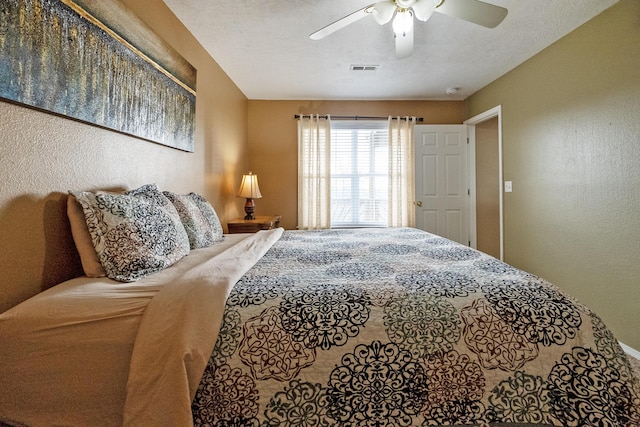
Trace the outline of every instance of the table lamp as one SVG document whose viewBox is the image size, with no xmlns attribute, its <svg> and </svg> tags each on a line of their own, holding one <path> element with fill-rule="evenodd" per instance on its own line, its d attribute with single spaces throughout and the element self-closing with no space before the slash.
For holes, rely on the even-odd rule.
<svg viewBox="0 0 640 427">
<path fill-rule="evenodd" d="M 253 199 L 262 197 L 259 189 L 257 175 L 255 175 L 250 171 L 248 175 L 243 175 L 242 181 L 236 197 L 242 197 L 246 198 L 245 209 L 246 214 L 244 218 L 246 220 L 250 220 L 255 219 L 254 212 L 255 204 Z"/>
</svg>

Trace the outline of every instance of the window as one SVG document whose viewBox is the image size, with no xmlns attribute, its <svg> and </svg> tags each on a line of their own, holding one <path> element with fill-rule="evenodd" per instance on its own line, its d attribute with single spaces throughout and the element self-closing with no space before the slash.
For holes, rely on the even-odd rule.
<svg viewBox="0 0 640 427">
<path fill-rule="evenodd" d="M 369 227 L 376 226 L 385 227 L 388 223 L 389 163 L 388 121 L 357 121 L 332 121 L 331 125 L 330 172 L 331 189 L 330 206 L 332 227 Z"/>
<path fill-rule="evenodd" d="M 415 225 L 413 159 L 413 129 L 416 117 L 394 118 L 389 116 L 388 121 L 331 121 L 329 116 L 307 116 L 300 116 L 298 124 L 298 228 L 306 230 L 336 227 L 410 227 Z"/>
</svg>

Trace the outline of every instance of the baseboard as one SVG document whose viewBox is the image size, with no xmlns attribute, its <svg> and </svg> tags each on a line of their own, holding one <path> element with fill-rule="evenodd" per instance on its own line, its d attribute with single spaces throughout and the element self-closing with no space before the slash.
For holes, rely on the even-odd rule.
<svg viewBox="0 0 640 427">
<path fill-rule="evenodd" d="M 640 360 L 640 351 L 634 349 L 628 346 L 621 342 L 619 342 L 619 343 L 622 348 L 624 352 L 633 357 L 636 359 Z"/>
</svg>

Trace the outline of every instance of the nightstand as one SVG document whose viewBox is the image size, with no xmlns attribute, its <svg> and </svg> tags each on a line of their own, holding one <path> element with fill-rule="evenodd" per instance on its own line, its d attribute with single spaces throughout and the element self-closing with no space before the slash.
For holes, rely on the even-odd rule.
<svg viewBox="0 0 640 427">
<path fill-rule="evenodd" d="M 279 215 L 275 215 L 273 216 L 257 216 L 252 220 L 245 220 L 241 218 L 231 221 L 227 223 L 229 234 L 238 233 L 254 233 L 260 230 L 270 230 L 279 227 L 281 216 Z"/>
</svg>

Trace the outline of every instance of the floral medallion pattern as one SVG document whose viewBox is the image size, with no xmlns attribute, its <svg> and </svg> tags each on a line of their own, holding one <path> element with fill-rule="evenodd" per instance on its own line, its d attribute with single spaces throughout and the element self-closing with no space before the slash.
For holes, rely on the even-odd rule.
<svg viewBox="0 0 640 427">
<path fill-rule="evenodd" d="M 311 231 L 288 231 L 236 285 L 229 295 L 218 339 L 193 403 L 194 425 L 275 427 L 338 426 L 452 426 L 467 425 L 640 426 L 640 386 L 615 338 L 597 316 L 547 282 L 472 249 L 418 230 L 386 229 Z"/>
<path fill-rule="evenodd" d="M 471 292 L 475 292 L 479 287 L 477 282 L 471 277 L 465 274 L 447 271 L 427 271 L 423 270 L 404 273 L 400 273 L 396 275 L 396 279 L 397 283 L 412 291 L 418 291 L 425 292 L 432 296 L 448 298 L 467 297 Z"/>
<path fill-rule="evenodd" d="M 551 397 L 546 382 L 542 377 L 529 375 L 521 371 L 515 371 L 513 376 L 499 383 L 492 391 L 489 397 L 490 409 L 488 416 L 490 421 L 501 420 L 505 422 L 553 425 L 557 422 L 549 411 Z"/>
<path fill-rule="evenodd" d="M 494 311 L 492 306 L 484 299 L 479 299 L 472 302 L 472 304 L 461 309 L 461 315 L 465 324 L 464 333 L 464 338 L 468 348 L 478 355 L 479 362 L 486 368 L 491 369 L 499 368 L 508 371 L 513 371 L 521 367 L 528 361 L 535 359 L 538 354 L 538 348 L 536 344 L 528 341 L 524 336 L 520 335 Z"/>
<path fill-rule="evenodd" d="M 567 340 L 575 337 L 582 320 L 579 312 L 572 301 L 558 290 L 550 286 L 541 287 L 539 282 L 526 281 L 511 281 L 507 280 L 488 284 L 483 289 L 488 299 L 500 317 L 511 325 L 514 330 L 532 342 L 548 346 L 555 344 L 564 344 Z"/>
<path fill-rule="evenodd" d="M 285 294 L 280 307 L 280 315 L 283 328 L 290 333 L 293 340 L 299 342 L 303 342 L 306 347 L 312 349 L 318 347 L 326 351 L 333 346 L 343 346 L 349 338 L 357 336 L 361 327 L 368 319 L 370 310 L 367 297 L 361 290 L 327 285 L 323 286 L 315 285 L 309 285 L 306 289 L 295 289 L 290 293 Z"/>
<path fill-rule="evenodd" d="M 481 255 L 477 251 L 463 246 L 454 246 L 452 247 L 443 247 L 432 249 L 426 251 L 422 251 L 422 253 L 425 257 L 438 259 L 442 260 L 459 261 L 473 259 L 477 258 Z"/>
<path fill-rule="evenodd" d="M 252 371 L 255 378 L 259 380 L 273 378 L 285 381 L 294 377 L 303 368 L 312 364 L 315 358 L 315 352 L 313 348 L 309 348 L 297 341 L 283 329 L 279 315 L 279 309 L 271 306 L 258 316 L 247 321 L 244 326 L 244 339 L 240 347 L 240 356 L 243 361 Z"/>
<path fill-rule="evenodd" d="M 236 309 L 228 309 L 223 314 L 223 318 L 220 330 L 218 334 L 218 338 L 215 344 L 214 352 L 218 357 L 223 362 L 235 352 L 240 338 L 240 332 L 241 322 L 240 315 Z"/>
<path fill-rule="evenodd" d="M 377 253 L 397 255 L 404 255 L 412 253 L 418 252 L 418 248 L 415 246 L 404 244 L 384 244 L 371 248 L 371 252 Z"/>
<path fill-rule="evenodd" d="M 449 239 L 443 238 L 435 235 L 431 235 L 426 237 L 426 242 L 428 245 L 435 246 L 454 246 L 457 244 Z"/>
<path fill-rule="evenodd" d="M 497 274 L 524 275 L 530 275 L 527 273 L 519 270 L 494 258 L 484 258 L 484 257 L 474 263 L 474 266 L 478 268 L 488 272 L 492 272 Z"/>
<path fill-rule="evenodd" d="M 258 391 L 254 380 L 238 368 L 231 368 L 228 364 L 220 366 L 208 365 L 204 372 L 200 386 L 197 391 L 196 396 L 192 404 L 192 409 L 194 413 L 194 424 L 199 425 L 253 425 L 247 420 L 254 420 L 258 412 Z M 214 385 L 213 387 L 202 387 L 204 383 Z"/>
<path fill-rule="evenodd" d="M 245 277 L 239 280 L 234 287 L 227 300 L 227 306 L 233 306 L 246 307 L 250 305 L 259 305 L 264 303 L 268 300 L 277 298 L 280 293 L 283 289 L 287 289 L 292 283 L 291 279 L 277 276 L 271 276 L 262 275 L 251 277 Z"/>
<path fill-rule="evenodd" d="M 355 241 L 351 242 L 347 241 L 333 241 L 324 244 L 322 249 L 344 250 L 348 250 L 368 246 L 367 242 Z"/>
<path fill-rule="evenodd" d="M 422 358 L 434 354 L 450 351 L 460 338 L 461 334 L 460 320 L 454 306 L 446 300 L 432 297 L 416 298 L 416 294 L 410 294 L 403 298 L 392 301 L 384 308 L 385 322 L 389 339 L 400 347 L 409 351 L 415 358 Z"/>
<path fill-rule="evenodd" d="M 191 193 L 183 195 L 177 194 L 167 191 L 163 191 L 164 196 L 169 199 L 176 209 L 189 239 L 191 249 L 207 247 L 220 242 L 223 240 L 223 232 L 221 224 L 217 215 L 214 209 L 209 202 L 200 195 L 196 193 Z"/>
<path fill-rule="evenodd" d="M 354 427 L 367 426 L 388 426 L 392 425 L 405 426 L 411 425 L 413 415 L 417 414 L 422 407 L 426 396 L 425 391 L 426 378 L 420 364 L 415 361 L 408 352 L 391 343 L 384 344 L 378 340 L 368 345 L 357 345 L 352 353 L 348 353 L 343 356 L 340 364 L 330 374 L 328 385 L 329 416 L 341 425 Z"/>
<path fill-rule="evenodd" d="M 409 292 L 404 288 L 398 287 L 396 288 L 367 289 L 367 293 L 371 305 L 377 307 L 385 307 L 389 305 L 392 301 L 406 298 Z M 359 286 L 358 284 L 353 286 Z"/>
<path fill-rule="evenodd" d="M 565 353 L 558 364 L 553 368 L 548 378 L 552 412 L 557 417 L 573 425 L 610 426 L 623 426 L 639 420 L 633 418 L 632 410 L 634 403 L 634 397 L 629 386 L 620 380 L 619 373 L 610 367 L 604 357 L 586 348 L 576 347 L 569 353 Z"/>
<path fill-rule="evenodd" d="M 387 277 L 393 274 L 396 271 L 391 267 L 386 265 L 382 265 L 370 263 L 354 262 L 342 263 L 331 267 L 326 270 L 326 274 L 332 277 L 345 279 L 366 280 L 378 277 Z"/>
<path fill-rule="evenodd" d="M 459 354 L 456 350 L 434 355 L 426 359 L 427 397 L 426 403 L 422 410 L 427 421 L 427 425 L 435 425 L 468 424 L 484 422 L 485 407 L 481 401 L 486 385 L 483 371 L 477 363 L 473 362 L 467 354 Z"/>
<path fill-rule="evenodd" d="M 307 264 L 328 265 L 336 262 L 348 260 L 351 256 L 350 254 L 344 251 L 332 251 L 326 250 L 313 253 L 305 253 L 301 255 L 297 258 L 297 261 Z"/>
<path fill-rule="evenodd" d="M 335 422 L 326 416 L 328 401 L 326 395 L 326 389 L 320 384 L 315 384 L 293 380 L 285 389 L 274 394 L 267 405 L 265 410 L 266 426 L 272 427 L 289 426 L 309 426 L 328 427 L 333 426 Z"/>
<path fill-rule="evenodd" d="M 599 353 L 607 360 L 607 364 L 619 373 L 622 379 L 628 380 L 633 377 L 633 373 L 631 365 L 628 359 L 624 357 L 624 352 L 617 340 L 599 317 L 594 313 L 590 313 L 595 343 Z M 640 400 L 637 405 L 638 411 L 640 411 Z"/>
</svg>

